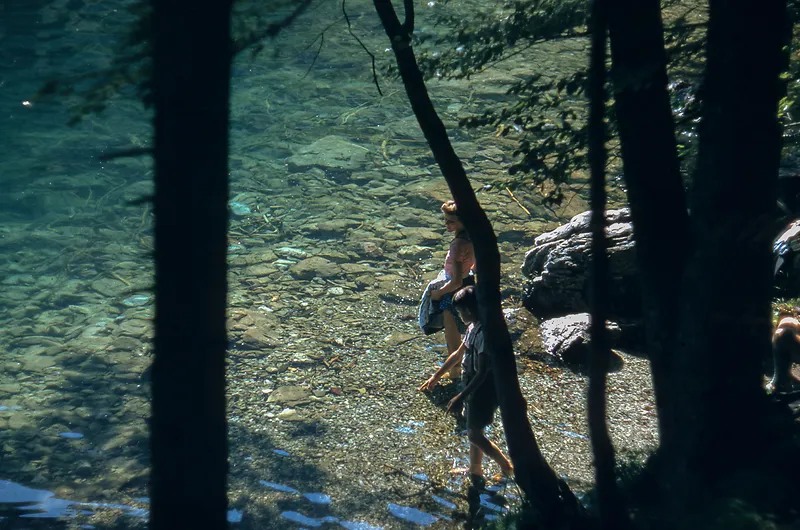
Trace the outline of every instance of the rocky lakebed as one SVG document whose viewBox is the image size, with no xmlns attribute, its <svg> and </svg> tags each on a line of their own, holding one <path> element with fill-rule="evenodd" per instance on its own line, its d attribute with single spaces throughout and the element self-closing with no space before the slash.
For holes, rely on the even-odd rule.
<svg viewBox="0 0 800 530">
<path fill-rule="evenodd" d="M 259 190 L 270 184 L 252 179 L 236 182 L 231 202 L 228 384 L 230 445 L 230 518 L 243 528 L 340 527 L 353 529 L 404 528 L 410 523 L 457 528 L 465 518 L 467 443 L 463 430 L 443 409 L 455 386 L 447 382 L 431 394 L 415 390 L 445 356 L 442 333 L 424 337 L 416 324 L 416 308 L 423 286 L 439 272 L 449 241 L 437 208 L 449 195 L 434 166 L 386 165 L 382 156 L 367 152 L 343 179 L 345 152 L 361 148 L 341 138 L 325 139 L 329 162 L 321 162 L 320 145 L 308 147 L 316 157 L 305 165 L 301 157 L 289 158 L 280 177 L 285 184 L 269 196 Z M 148 463 L 148 368 L 151 359 L 152 315 L 149 212 L 145 209 L 100 226 L 91 212 L 77 212 L 71 219 L 2 226 L 1 246 L 9 258 L 2 267 L 3 370 L 0 374 L 0 438 L 5 489 L 40 501 L 74 526 L 131 527 L 146 524 Z M 559 226 L 558 217 L 547 212 L 527 214 L 506 190 L 491 184 L 500 167 L 491 148 L 474 146 L 474 186 L 496 229 L 502 254 L 504 307 L 515 344 L 519 377 L 537 438 L 548 461 L 578 491 L 590 489 L 593 476 L 585 416 L 586 378 L 545 353 L 538 322 L 521 303 L 526 282 L 520 266 L 535 237 Z M 647 361 L 621 352 L 623 363 L 609 378 L 609 426 L 620 454 L 640 458 L 658 442 Z M 486 520 L 514 508 L 519 492 L 503 483 L 500 504 L 484 499 Z M 120 204 L 149 190 L 150 183 L 143 179 L 115 190 L 106 200 Z M 559 215 L 565 220 L 586 206 L 578 195 Z M 502 426 L 496 421 L 490 435 L 503 446 Z M 487 474 L 498 471 L 488 463 Z"/>
</svg>

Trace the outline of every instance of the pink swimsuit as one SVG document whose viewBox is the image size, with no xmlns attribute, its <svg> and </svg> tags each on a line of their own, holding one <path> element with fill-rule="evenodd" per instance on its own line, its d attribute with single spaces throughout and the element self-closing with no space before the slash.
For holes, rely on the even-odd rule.
<svg viewBox="0 0 800 530">
<path fill-rule="evenodd" d="M 456 237 L 452 242 L 445 259 L 444 269 L 446 274 L 449 279 L 454 277 L 456 262 L 461 263 L 461 267 L 462 279 L 468 277 L 470 270 L 474 269 L 475 264 L 474 251 L 472 243 L 468 239 Z"/>
</svg>

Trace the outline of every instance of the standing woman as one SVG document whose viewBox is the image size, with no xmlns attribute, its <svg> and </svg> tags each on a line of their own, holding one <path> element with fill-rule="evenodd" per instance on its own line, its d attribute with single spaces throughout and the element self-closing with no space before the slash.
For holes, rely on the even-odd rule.
<svg viewBox="0 0 800 530">
<path fill-rule="evenodd" d="M 473 245 L 459 217 L 455 201 L 449 200 L 441 206 L 447 231 L 453 233 L 455 237 L 452 241 L 445 260 L 444 269 L 446 283 L 430 293 L 431 300 L 438 303 L 443 315 L 445 337 L 448 351 L 448 355 L 458 349 L 462 342 L 461 334 L 467 329 L 452 306 L 452 298 L 456 291 L 465 286 L 474 284 L 474 274 L 475 262 Z M 450 372 L 450 378 L 459 377 L 461 369 L 460 365 L 456 365 Z"/>
</svg>

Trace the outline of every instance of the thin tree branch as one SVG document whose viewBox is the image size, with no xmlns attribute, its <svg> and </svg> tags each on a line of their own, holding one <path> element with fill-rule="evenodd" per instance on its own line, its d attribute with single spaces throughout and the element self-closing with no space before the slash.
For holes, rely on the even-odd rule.
<svg viewBox="0 0 800 530">
<path fill-rule="evenodd" d="M 353 33 L 349 17 L 347 14 L 345 7 L 345 0 L 342 0 L 342 11 L 344 15 L 347 25 L 348 31 L 352 37 L 356 40 L 368 55 L 370 56 L 372 65 L 373 81 L 378 91 L 379 95 L 383 96 L 377 77 L 376 64 L 375 56 L 371 53 L 359 38 Z"/>
<path fill-rule="evenodd" d="M 252 35 L 242 42 L 233 45 L 232 54 L 235 55 L 247 48 L 266 38 L 272 38 L 278 35 L 284 29 L 289 26 L 312 4 L 313 0 L 303 0 L 292 12 L 280 21 L 270 24 L 261 32 Z"/>
<path fill-rule="evenodd" d="M 405 19 L 402 25 L 403 29 L 409 36 L 413 34 L 415 23 L 415 11 L 413 3 L 413 0 L 404 0 L 405 15 Z"/>
</svg>

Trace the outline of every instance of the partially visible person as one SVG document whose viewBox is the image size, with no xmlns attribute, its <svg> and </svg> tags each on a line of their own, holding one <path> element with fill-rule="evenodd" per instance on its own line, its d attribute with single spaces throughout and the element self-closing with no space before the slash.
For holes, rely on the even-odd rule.
<svg viewBox="0 0 800 530">
<path fill-rule="evenodd" d="M 778 237 L 773 244 L 774 268 L 774 283 L 777 296 L 784 298 L 794 298 L 800 295 L 800 276 L 797 271 L 800 270 L 800 220 L 794 220 Z"/>
<path fill-rule="evenodd" d="M 800 309 L 794 308 L 790 309 L 783 309 L 779 311 L 777 324 L 772 339 L 773 363 L 773 377 L 766 387 L 769 392 L 790 392 L 798 382 L 792 373 L 792 362 L 800 362 L 800 318 Z"/>
<path fill-rule="evenodd" d="M 473 484 L 479 486 L 485 483 L 482 462 L 484 453 L 497 463 L 502 473 L 510 477 L 513 473 L 513 468 L 510 462 L 498 447 L 485 436 L 485 428 L 492 423 L 498 403 L 488 352 L 486 348 L 482 326 L 478 320 L 477 298 L 474 286 L 467 286 L 456 293 L 451 302 L 461 319 L 469 325 L 464 341 L 435 373 L 419 387 L 419 390 L 433 390 L 443 375 L 460 360 L 462 364 L 462 378 L 465 388 L 448 403 L 447 411 L 457 415 L 461 413 L 462 406 L 466 404 L 466 416 L 467 434 L 470 442 L 469 459 L 469 473 Z"/>
<path fill-rule="evenodd" d="M 449 355 L 457 350 L 462 341 L 461 335 L 465 327 L 452 306 L 453 294 L 462 287 L 474 284 L 474 270 L 475 266 L 474 249 L 468 234 L 458 214 L 456 202 L 450 199 L 441 206 L 447 231 L 453 233 L 455 237 L 452 241 L 445 259 L 444 270 L 446 281 L 441 287 L 430 292 L 431 300 L 439 303 L 439 307 L 443 312 L 443 317 L 445 340 Z M 452 378 L 458 378 L 460 371 L 460 365 L 456 364 L 449 374 Z"/>
</svg>

